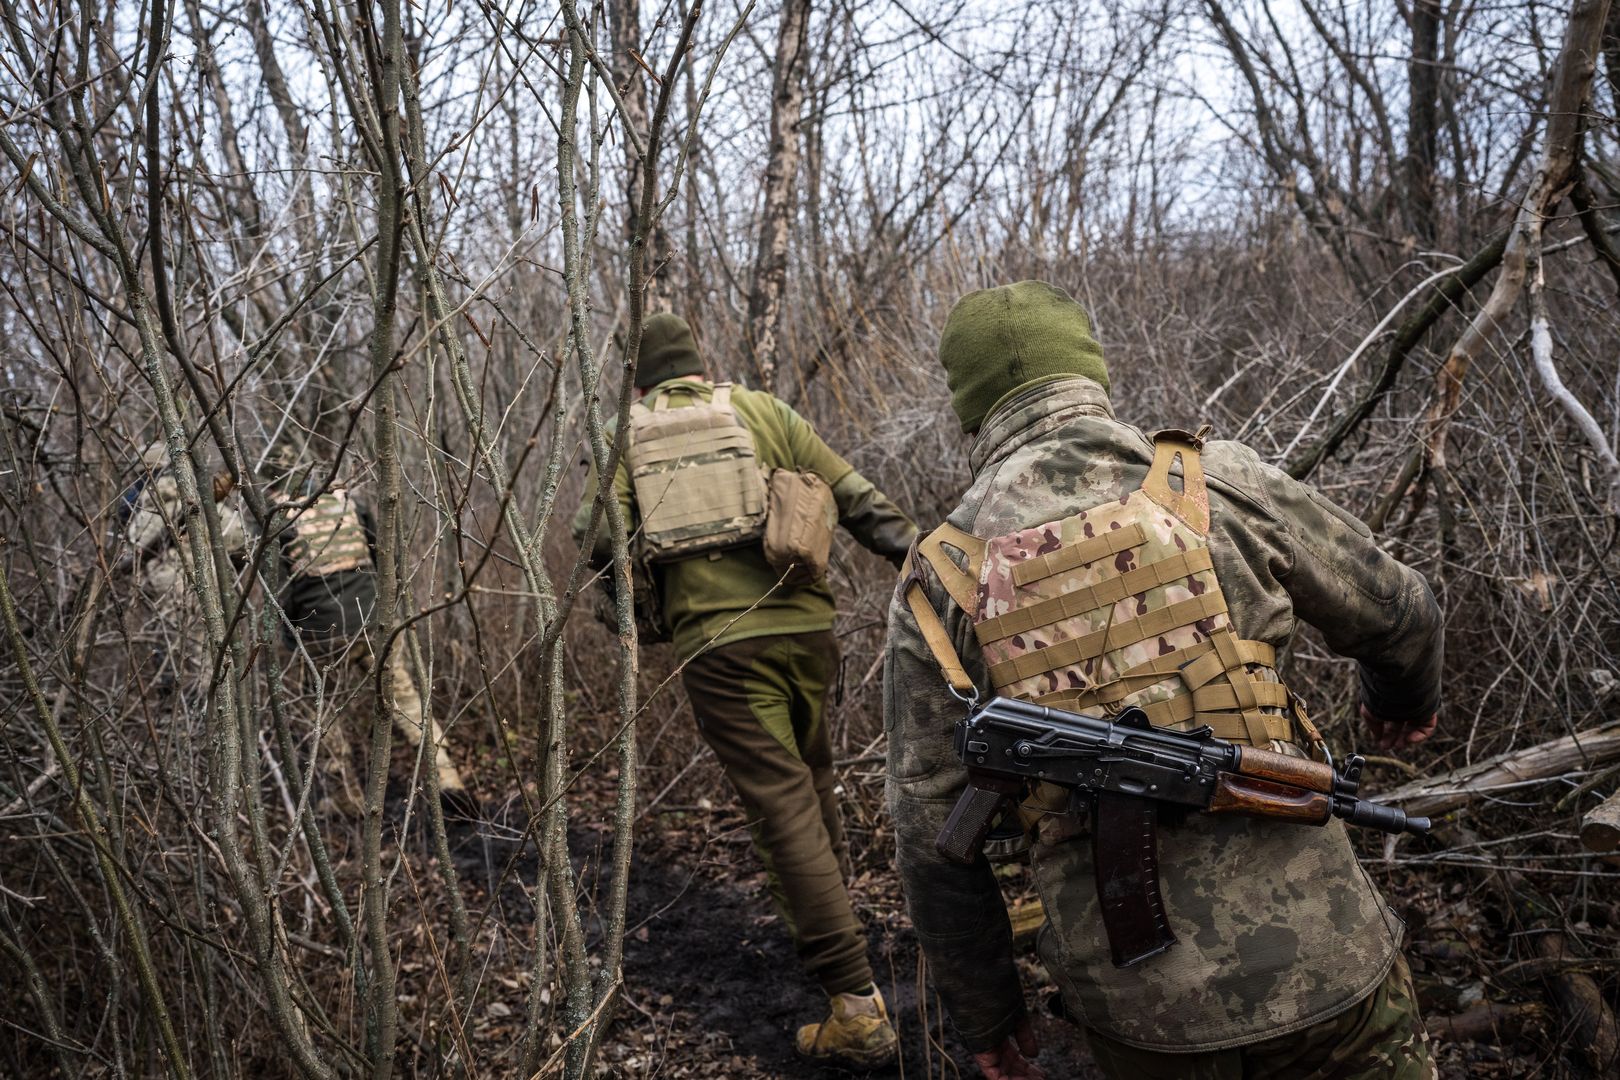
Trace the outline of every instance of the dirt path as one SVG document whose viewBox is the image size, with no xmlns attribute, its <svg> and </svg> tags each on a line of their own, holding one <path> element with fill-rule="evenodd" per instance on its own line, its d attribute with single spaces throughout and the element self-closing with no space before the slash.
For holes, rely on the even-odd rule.
<svg viewBox="0 0 1620 1080">
<path fill-rule="evenodd" d="M 796 1027 L 824 1016 L 826 999 L 798 967 L 790 942 L 764 895 L 731 884 L 711 881 L 652 862 L 642 862 L 636 873 L 631 924 L 638 927 L 626 945 L 626 979 L 638 1003 L 651 1014 L 667 1052 L 664 1067 L 649 1075 L 805 1078 L 840 1077 L 849 1073 L 800 1060 L 791 1050 Z M 901 922 L 898 916 L 878 922 L 867 911 L 871 957 L 902 1036 L 902 1059 L 895 1068 L 869 1075 L 893 1077 L 956 1076 L 937 1046 L 929 1055 L 916 993 L 917 944 L 909 928 L 885 924 Z M 1073 1031 L 1057 1021 L 1042 1021 L 1049 1076 L 1080 1079 L 1097 1075 L 1083 1052 L 1073 1050 Z M 952 1035 L 945 1035 L 944 1052 L 965 1067 L 968 1057 Z M 705 1072 L 700 1065 L 711 1060 L 733 1071 Z M 680 1065 L 697 1066 L 683 1074 Z"/>
<path fill-rule="evenodd" d="M 792 1050 L 796 1028 L 825 1016 L 826 999 L 798 965 L 790 940 L 765 893 L 762 872 L 740 828 L 708 820 L 649 833 L 635 852 L 624 968 L 628 1002 L 603 1049 L 613 1077 L 674 1079 L 724 1077 L 733 1080 L 815 1080 L 858 1075 L 801 1059 Z M 896 1067 L 864 1075 L 912 1080 L 977 1076 L 948 1023 L 941 1026 L 937 1001 L 918 1008 L 919 951 L 905 915 L 896 877 L 888 863 L 871 860 L 852 888 L 858 913 L 868 929 L 869 954 L 903 1043 Z M 489 885 L 500 882 L 496 916 L 513 924 L 532 921 L 533 912 L 524 893 L 537 870 L 531 845 L 513 862 L 515 832 L 505 826 L 459 822 L 452 828 L 454 861 L 475 905 L 490 904 Z M 1035 1019 L 1044 1050 L 1041 1060 L 1052 1080 L 1090 1080 L 1098 1075 L 1072 1026 L 1044 1015 Z M 571 837 L 584 887 L 591 888 L 589 867 L 604 865 L 611 853 L 602 833 L 592 830 Z M 1041 975 L 1031 956 L 1020 959 L 1030 1002 L 1039 1001 Z"/>
</svg>

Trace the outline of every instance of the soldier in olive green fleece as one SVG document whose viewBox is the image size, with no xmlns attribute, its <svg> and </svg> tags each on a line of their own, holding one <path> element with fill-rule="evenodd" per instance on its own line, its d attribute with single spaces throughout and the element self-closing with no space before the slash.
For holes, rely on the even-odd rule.
<svg viewBox="0 0 1620 1080">
<path fill-rule="evenodd" d="M 1159 855 L 1166 915 L 1179 942 L 1164 953 L 1126 968 L 1114 968 L 1100 924 L 1089 842 L 1074 837 L 1036 842 L 1031 861 L 1048 920 L 1039 947 L 1068 1014 L 1087 1027 L 1104 1071 L 1118 1077 L 1241 1077 L 1265 1075 L 1418 1079 L 1434 1072 L 1399 947 L 1403 927 L 1359 867 L 1340 823 L 1319 828 L 1195 813 L 1180 823 L 1161 822 Z M 1359 663 L 1364 715 L 1383 746 L 1419 741 L 1431 730 L 1438 705 L 1442 635 L 1439 611 L 1423 578 L 1384 552 L 1360 521 L 1234 442 L 1214 442 L 1201 451 L 1210 504 L 1209 553 L 1239 638 L 1284 647 L 1302 619 L 1319 628 L 1330 648 Z M 947 523 L 977 538 L 1001 537 L 1118 504 L 1143 485 L 1154 451 L 1149 437 L 1115 418 L 1102 359 L 1084 312 L 1064 292 L 1028 281 L 964 297 L 948 320 L 939 350 L 963 430 L 972 434 L 972 485 Z M 898 862 L 912 917 L 940 994 L 979 1065 L 989 1077 L 1038 1077 L 1007 920 L 989 864 L 959 866 L 939 856 L 933 843 L 967 779 L 952 746 L 952 727 L 964 707 L 949 692 L 911 606 L 899 594 L 891 606 L 885 677 L 889 804 L 896 825 Z M 973 682 L 986 694 L 992 685 L 973 621 L 922 559 L 912 569 Z"/>
<path fill-rule="evenodd" d="M 766 866 L 774 900 L 795 941 L 801 961 L 833 1001 L 833 1017 L 801 1033 L 801 1051 L 867 1065 L 893 1054 L 894 1037 L 875 991 L 862 928 L 852 912 L 846 888 L 848 856 L 834 789 L 836 779 L 825 719 L 825 698 L 839 670 L 833 593 L 825 580 L 797 587 L 782 587 L 757 541 L 653 565 L 654 585 L 697 720 L 752 819 L 753 842 Z M 789 405 L 768 394 L 737 387 L 729 398 L 763 471 L 782 468 L 815 473 L 831 487 L 839 523 L 864 546 L 899 566 L 916 533 L 915 526 L 893 503 L 828 446 Z M 714 397 L 687 324 L 673 315 L 655 315 L 646 323 L 636 381 L 647 406 L 678 409 Z M 628 470 L 621 463 L 614 485 L 631 531 L 642 525 Z M 575 536 L 584 534 L 592 508 L 588 501 L 574 518 Z M 600 564 L 611 558 L 606 538 L 598 534 L 595 557 Z"/>
</svg>

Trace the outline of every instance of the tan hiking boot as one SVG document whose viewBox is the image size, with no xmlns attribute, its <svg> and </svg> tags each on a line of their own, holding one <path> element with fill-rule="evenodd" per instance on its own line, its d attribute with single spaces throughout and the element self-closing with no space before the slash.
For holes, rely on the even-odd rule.
<svg viewBox="0 0 1620 1080">
<path fill-rule="evenodd" d="M 869 994 L 841 993 L 830 997 L 830 1015 L 825 1021 L 800 1027 L 796 1042 L 798 1052 L 806 1057 L 831 1060 L 867 1069 L 894 1061 L 898 1041 L 880 992 L 874 986 Z"/>
</svg>

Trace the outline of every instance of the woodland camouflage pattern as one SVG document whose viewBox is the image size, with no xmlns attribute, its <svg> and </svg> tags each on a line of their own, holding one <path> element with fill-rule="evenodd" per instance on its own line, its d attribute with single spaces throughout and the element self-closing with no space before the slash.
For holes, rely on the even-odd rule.
<svg viewBox="0 0 1620 1080">
<path fill-rule="evenodd" d="M 371 557 L 366 532 L 356 503 L 346 490 L 337 488 L 322 493 L 289 527 L 290 538 L 285 541 L 285 550 L 290 564 L 289 577 L 321 576 L 371 567 Z"/>
<path fill-rule="evenodd" d="M 1099 583 L 1106 576 L 1122 575 L 1166 553 L 1201 546 L 1201 539 L 1138 490 L 1121 500 L 1111 500 L 1059 520 L 991 538 L 986 548 L 984 576 L 980 584 L 980 618 L 996 618 L 1013 609 L 1015 590 L 1022 605 Z M 985 661 L 992 666 L 1050 646 L 1054 640 L 1078 638 L 1112 627 L 1120 627 L 1140 615 L 1219 590 L 1213 570 L 1204 570 L 1139 594 L 1126 597 L 1107 609 L 1060 621 L 1049 628 L 983 643 Z M 1113 664 L 1105 657 L 1093 657 L 1073 666 L 997 685 L 998 693 L 1028 700 L 1098 684 L 1124 669 L 1166 653 L 1205 641 L 1216 629 L 1229 625 L 1228 614 L 1221 612 L 1197 621 L 1195 626 L 1126 647 Z M 1011 571 L 1023 561 L 1133 523 L 1143 523 L 1150 532 L 1147 545 L 1016 588 Z M 1135 705 L 1165 699 L 1175 688 L 1154 686 L 1132 698 Z"/>
<path fill-rule="evenodd" d="M 1292 1080 L 1434 1080 L 1436 1073 L 1430 1040 L 1420 1018 L 1410 972 L 1403 957 L 1398 956 L 1388 976 L 1375 992 L 1348 1009 L 1299 1033 L 1226 1050 L 1192 1054 L 1167 1054 L 1130 1047 L 1090 1032 L 1088 1040 L 1098 1064 L 1111 1076 L 1128 1076 L 1135 1080 L 1242 1080 L 1254 1077 L 1286 1077 Z"/>
<path fill-rule="evenodd" d="M 1113 968 L 1098 916 L 1088 843 L 1039 844 L 1034 851 L 1035 874 L 1051 924 L 1041 936 L 1042 954 L 1071 1014 L 1125 1045 L 1184 1052 L 1242 1045 L 1294 1032 L 1346 1010 L 1378 987 L 1396 956 L 1402 929 L 1356 862 L 1341 824 L 1321 829 L 1195 815 L 1160 829 L 1165 906 L 1180 942 L 1165 954 L 1125 970 Z M 1202 453 L 1213 514 L 1209 549 L 1239 637 L 1283 647 L 1302 618 L 1319 628 L 1331 649 L 1360 661 L 1365 701 L 1375 713 L 1397 721 L 1429 717 L 1438 705 L 1440 614 L 1422 577 L 1379 549 L 1364 525 L 1236 443 L 1214 442 Z M 884 708 L 889 735 L 889 803 L 897 828 L 898 860 L 915 924 L 942 996 L 970 1049 L 988 1048 L 1009 1034 L 1024 1009 L 1004 908 L 987 863 L 959 868 L 935 854 L 933 841 L 966 781 L 951 746 L 952 726 L 960 714 L 906 604 L 891 604 Z M 948 521 L 979 537 L 999 536 L 1122 500 L 1141 486 L 1153 453 L 1147 435 L 1114 419 L 1105 391 L 1088 379 L 1074 377 L 1009 396 L 993 413 L 971 451 L 974 483 Z M 931 574 L 923 574 L 928 593 L 975 682 L 988 691 L 985 657 L 965 616 Z"/>
<path fill-rule="evenodd" d="M 1233 629 L 1223 592 L 1213 568 L 1195 571 L 1091 611 L 1003 638 L 977 630 L 997 693 L 1065 708 L 1088 708 L 1095 699 L 1076 701 L 1076 693 L 1112 682 L 1136 666 L 1207 643 L 1213 635 L 1228 635 Z M 979 622 L 1109 581 L 1176 556 L 1207 549 L 1206 539 L 1139 489 L 1120 499 L 1111 499 L 1059 520 L 988 539 L 979 589 Z M 1141 527 L 1145 541 L 1104 558 L 1016 585 L 1015 568 L 1028 559 L 1102 537 L 1124 537 L 1126 527 Z M 1266 738 L 1257 723 L 1255 738 L 1240 724 L 1228 731 L 1225 717 L 1199 717 L 1167 726 L 1185 730 L 1207 720 L 1219 722 L 1217 737 L 1287 753 L 1295 751 L 1288 743 Z M 1190 602 L 1200 602 L 1206 614 L 1144 638 L 1134 621 Z M 1088 637 L 1118 643 L 1097 656 L 1053 666 L 1046 652 L 1057 641 L 1079 641 Z M 1134 683 L 1127 703 L 1143 707 L 1188 693 L 1182 678 L 1174 675 L 1153 683 Z M 1250 663 L 1247 675 L 1273 684 L 1280 681 L 1271 666 Z M 1040 670 L 1021 678 L 1008 670 L 1022 656 Z M 1287 721 L 1278 721 L 1277 732 L 1296 744 L 1304 741 Z M 1097 482 L 1112 490 L 1119 482 L 1103 475 L 1109 466 L 1099 465 Z M 1282 717 L 1284 709 L 1260 707 L 1257 712 Z"/>
</svg>

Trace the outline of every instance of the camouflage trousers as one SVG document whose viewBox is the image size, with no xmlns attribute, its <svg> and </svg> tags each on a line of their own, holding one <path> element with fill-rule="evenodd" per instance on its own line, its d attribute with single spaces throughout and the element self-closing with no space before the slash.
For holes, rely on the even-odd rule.
<svg viewBox="0 0 1620 1080">
<path fill-rule="evenodd" d="M 357 708 L 349 710 L 351 715 L 332 719 L 323 730 L 321 742 L 329 794 L 337 808 L 348 814 L 359 815 L 363 806 L 361 786 L 353 769 L 355 751 L 353 733 L 368 730 L 362 719 L 365 705 L 374 700 L 368 688 L 354 695 Z M 424 710 L 420 694 L 405 662 L 403 645 L 396 644 L 390 655 L 386 672 L 394 697 L 394 727 L 412 749 L 420 747 L 424 736 Z M 433 765 L 441 791 L 464 791 L 465 785 L 446 748 L 444 734 L 435 720 L 428 720 L 425 727 L 431 734 L 434 750 Z M 318 661 L 335 659 L 345 654 L 354 668 L 370 674 L 375 662 L 372 652 L 364 641 L 355 644 L 343 654 L 341 643 L 309 641 L 309 653 Z"/>
<path fill-rule="evenodd" d="M 1187 1054 L 1165 1053 L 1134 1048 L 1088 1030 L 1087 1035 L 1095 1058 L 1105 1075 L 1122 1080 L 1209 1080 L 1433 1080 L 1436 1074 L 1428 1035 L 1420 1017 L 1409 968 L 1399 952 L 1388 975 L 1376 990 L 1345 1012 L 1284 1036 L 1226 1050 Z"/>
<path fill-rule="evenodd" d="M 863 989 L 873 982 L 864 933 L 853 912 L 846 886 L 850 864 L 835 787 L 832 751 L 824 718 L 825 697 L 838 669 L 838 643 L 830 632 L 757 637 L 715 647 L 688 661 L 682 677 L 702 735 L 720 761 L 748 816 L 754 846 L 764 863 L 773 900 L 792 935 L 800 961 L 829 995 Z"/>
</svg>

